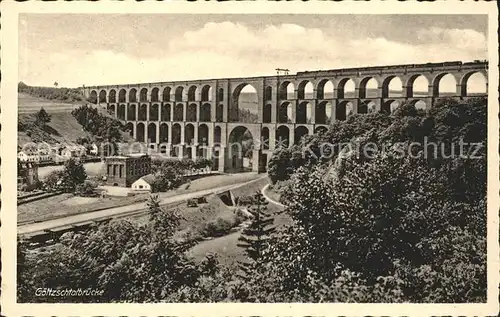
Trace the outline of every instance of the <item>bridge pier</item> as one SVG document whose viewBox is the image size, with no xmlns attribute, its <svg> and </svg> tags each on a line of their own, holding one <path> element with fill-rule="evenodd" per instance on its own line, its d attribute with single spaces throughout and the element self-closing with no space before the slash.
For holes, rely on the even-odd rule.
<svg viewBox="0 0 500 317">
<path fill-rule="evenodd" d="M 226 150 L 224 146 L 220 146 L 218 152 L 217 159 L 218 157 L 218 171 L 220 172 L 224 172 L 225 170 L 226 154 Z"/>
<path fill-rule="evenodd" d="M 191 159 L 195 160 L 197 157 L 197 148 L 196 144 L 192 144 L 194 145 L 191 145 Z"/>
</svg>

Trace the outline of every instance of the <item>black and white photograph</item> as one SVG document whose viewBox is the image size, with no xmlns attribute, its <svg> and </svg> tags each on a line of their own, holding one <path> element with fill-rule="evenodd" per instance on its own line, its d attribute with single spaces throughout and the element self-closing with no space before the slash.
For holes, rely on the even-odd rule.
<svg viewBox="0 0 500 317">
<path fill-rule="evenodd" d="M 478 5 L 478 12 L 458 10 L 448 3 L 449 12 L 348 12 L 276 11 L 271 13 L 200 11 L 159 12 L 121 11 L 25 12 L 15 9 L 16 77 L 11 77 L 12 103 L 2 105 L 2 225 L 12 224 L 12 235 L 2 235 L 2 245 L 10 240 L 14 286 L 9 284 L 13 302 L 37 310 L 27 304 L 165 304 L 227 303 L 406 304 L 482 304 L 487 313 L 498 311 L 498 67 L 495 16 L 495 6 Z"/>
</svg>

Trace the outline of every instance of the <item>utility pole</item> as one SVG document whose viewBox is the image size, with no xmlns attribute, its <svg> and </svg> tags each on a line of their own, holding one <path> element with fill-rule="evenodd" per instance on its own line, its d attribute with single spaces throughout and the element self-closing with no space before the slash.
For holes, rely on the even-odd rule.
<svg viewBox="0 0 500 317">
<path fill-rule="evenodd" d="M 280 68 L 276 68 L 277 78 L 278 95 L 278 99 L 280 99 L 280 75 L 289 75 L 289 71 L 288 69 Z"/>
</svg>

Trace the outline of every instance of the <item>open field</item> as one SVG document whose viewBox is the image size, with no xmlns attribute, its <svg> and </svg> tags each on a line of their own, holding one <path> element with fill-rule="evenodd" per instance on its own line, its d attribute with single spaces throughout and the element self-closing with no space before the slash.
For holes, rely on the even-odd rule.
<svg viewBox="0 0 500 317">
<path fill-rule="evenodd" d="M 66 112 L 70 113 L 73 109 L 78 107 L 83 103 L 81 102 L 69 103 L 56 100 L 51 100 L 38 97 L 35 97 L 25 93 L 18 93 L 18 113 L 33 113 L 38 111 L 42 107 L 46 110 L 53 113 L 58 112 Z"/>
<path fill-rule="evenodd" d="M 259 180 L 247 185 L 243 187 L 235 188 L 237 189 L 231 190 L 235 197 L 236 196 L 246 196 L 255 195 L 257 191 L 261 192 L 261 190 L 265 185 L 269 183 L 269 181 L 267 177 L 263 177 L 263 178 Z"/>
<path fill-rule="evenodd" d="M 203 241 L 199 243 L 192 248 L 186 254 L 191 257 L 197 261 L 202 261 L 208 253 L 213 253 L 217 254 L 217 258 L 222 265 L 228 266 L 232 266 L 236 264 L 238 260 L 244 260 L 244 255 L 241 248 L 237 246 L 238 239 L 240 235 L 240 232 L 234 232 L 225 236 L 212 239 L 212 240 Z"/>
<path fill-rule="evenodd" d="M 141 194 L 129 197 L 112 197 L 89 199 L 76 199 L 82 197 L 76 197 L 72 194 L 63 194 L 21 205 L 17 209 L 17 223 L 40 221 L 44 221 L 60 217 L 88 212 L 96 210 L 129 205 L 135 203 L 146 201 L 149 196 L 148 194 Z"/>
<path fill-rule="evenodd" d="M 199 242 L 186 253 L 197 261 L 201 261 L 209 253 L 217 253 L 218 259 L 221 264 L 228 266 L 232 266 L 236 264 L 238 260 L 243 260 L 244 256 L 242 249 L 237 246 L 238 241 L 241 231 L 237 231 L 221 237 L 213 238 L 215 239 Z M 285 214 L 279 213 L 282 209 L 276 205 L 268 204 L 268 210 L 275 215 L 274 225 L 279 229 L 291 222 L 290 218 Z"/>
<path fill-rule="evenodd" d="M 104 163 L 100 162 L 87 162 L 89 163 L 84 163 L 84 165 L 87 175 L 90 177 L 102 175 L 103 172 L 104 174 Z M 63 170 L 65 166 L 61 165 L 56 165 L 52 166 L 47 166 L 39 167 L 38 170 L 39 178 L 42 180 L 48 175 L 52 172 L 58 170 Z"/>
</svg>

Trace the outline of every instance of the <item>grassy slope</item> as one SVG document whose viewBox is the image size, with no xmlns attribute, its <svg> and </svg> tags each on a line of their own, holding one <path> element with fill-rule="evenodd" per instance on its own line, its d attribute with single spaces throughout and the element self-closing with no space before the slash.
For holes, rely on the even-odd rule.
<svg viewBox="0 0 500 317">
<path fill-rule="evenodd" d="M 28 95 L 23 93 L 19 93 L 18 96 L 19 121 L 28 122 L 33 120 L 33 115 L 43 107 L 52 117 L 51 121 L 48 125 L 50 133 L 46 134 L 40 131 L 41 136 L 43 134 L 47 142 L 51 141 L 56 142 L 74 142 L 79 137 L 85 137 L 90 135 L 87 132 L 83 131 L 82 127 L 71 114 L 71 111 L 75 108 L 79 107 L 83 103 L 64 103 L 54 100 L 49 100 Z M 39 141 L 35 138 L 30 137 L 24 132 L 18 132 L 18 145 L 22 146 L 28 142 Z M 101 114 L 109 115 L 103 108 Z"/>
<path fill-rule="evenodd" d="M 71 112 L 71 110 L 77 107 L 82 104 L 81 102 L 69 103 L 56 100 L 50 100 L 38 97 L 35 97 L 25 93 L 18 93 L 18 113 L 33 113 L 38 111 L 43 106 L 45 110 L 53 112 Z"/>
<path fill-rule="evenodd" d="M 186 193 L 203 190 L 211 188 L 220 187 L 248 181 L 261 177 L 261 175 L 253 173 L 241 173 L 237 174 L 226 174 L 210 176 L 201 178 L 191 181 L 191 183 L 185 184 L 180 187 L 174 191 L 164 192 L 166 193 L 159 193 L 159 198 L 164 198 Z"/>
<path fill-rule="evenodd" d="M 98 198 L 97 200 L 77 205 L 66 202 L 76 196 L 72 194 L 63 194 L 17 206 L 17 222 L 20 223 L 31 221 L 44 221 L 56 218 L 92 211 L 98 209 L 110 208 L 114 207 L 123 206 L 145 201 L 147 200 L 148 196 L 147 194 L 140 194 L 135 196 L 125 197 L 114 197 Z"/>
</svg>

